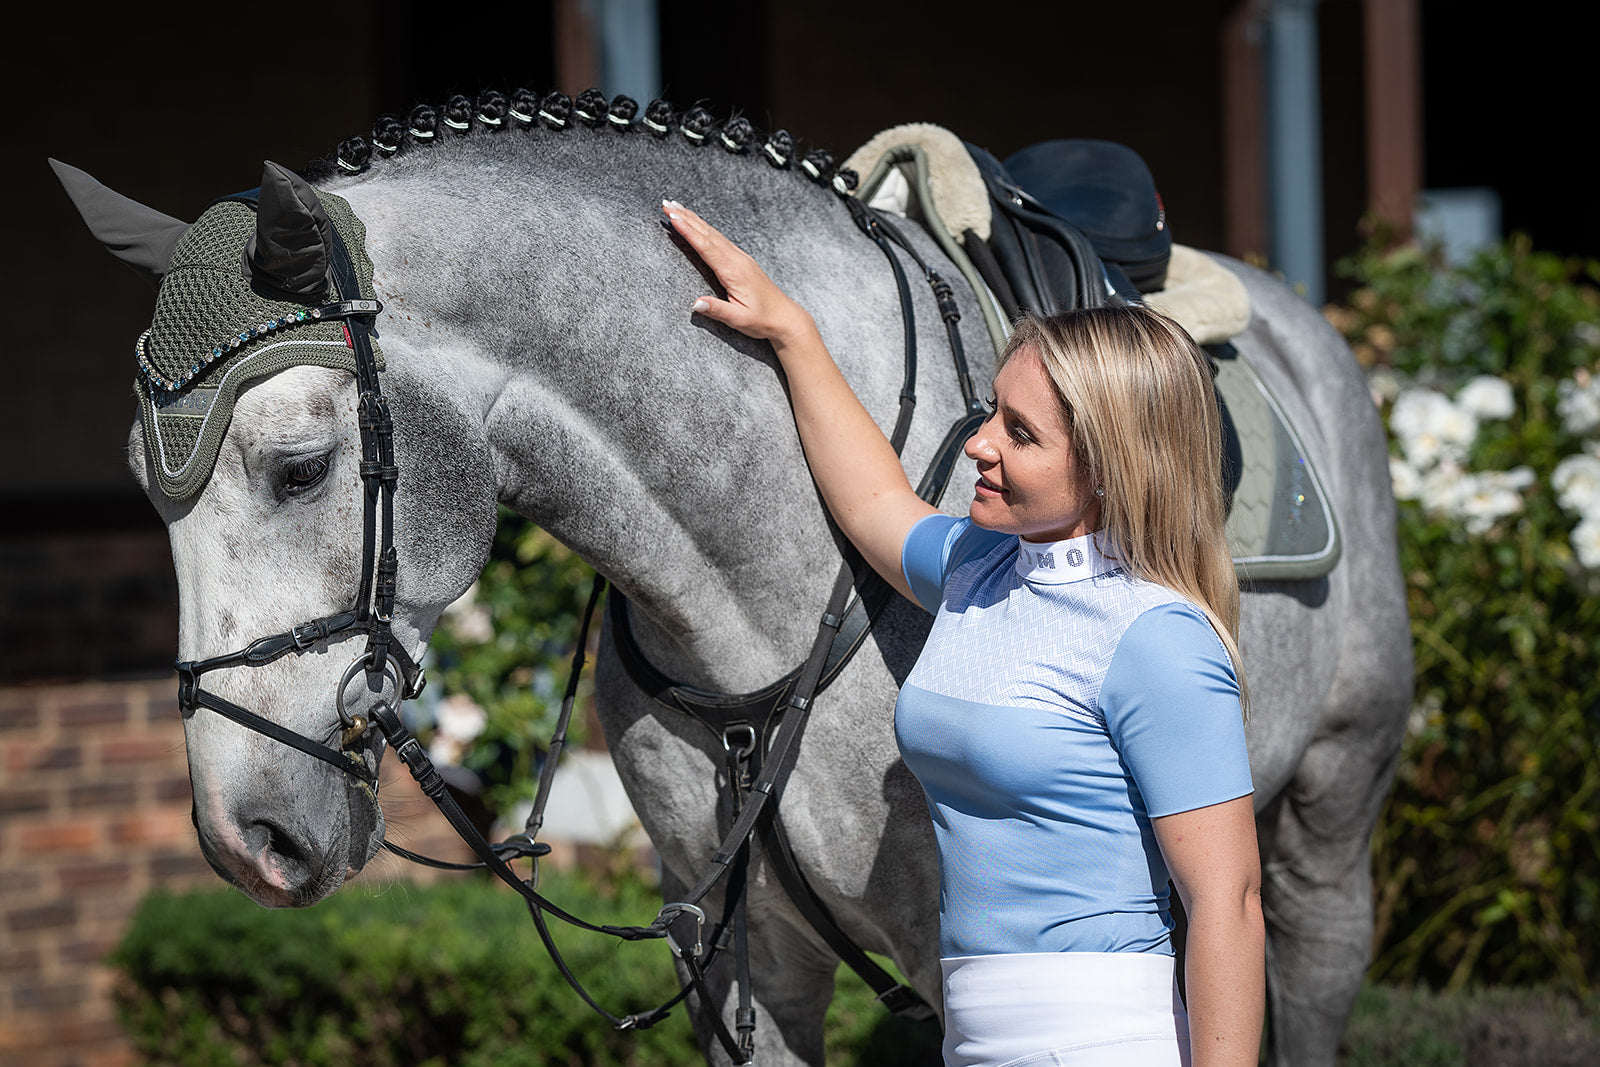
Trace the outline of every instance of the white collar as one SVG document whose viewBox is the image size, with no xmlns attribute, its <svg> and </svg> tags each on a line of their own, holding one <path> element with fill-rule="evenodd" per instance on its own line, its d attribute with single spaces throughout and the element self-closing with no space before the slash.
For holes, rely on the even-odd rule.
<svg viewBox="0 0 1600 1067">
<path fill-rule="evenodd" d="M 1091 533 L 1072 539 L 1047 543 L 1038 543 L 1019 537 L 1016 571 L 1026 581 L 1043 584 L 1065 584 L 1117 570 L 1118 565 L 1104 556 L 1097 546 L 1098 535 Z"/>
</svg>

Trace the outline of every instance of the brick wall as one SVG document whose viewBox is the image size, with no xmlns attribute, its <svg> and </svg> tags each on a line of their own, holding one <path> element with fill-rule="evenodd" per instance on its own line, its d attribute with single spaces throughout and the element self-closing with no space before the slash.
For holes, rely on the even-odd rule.
<svg viewBox="0 0 1600 1067">
<path fill-rule="evenodd" d="M 138 900 L 151 889 L 221 885 L 201 856 L 190 820 L 190 791 L 174 682 L 165 678 L 151 681 L 0 688 L 0 1063 L 10 1067 L 98 1067 L 133 1063 L 133 1055 L 116 1024 L 110 994 L 114 976 L 100 961 L 119 939 Z M 381 790 L 395 840 L 416 850 L 450 859 L 470 858 L 396 760 L 386 760 Z M 376 863 L 369 877 L 385 882 L 396 876 L 394 863 Z"/>
</svg>

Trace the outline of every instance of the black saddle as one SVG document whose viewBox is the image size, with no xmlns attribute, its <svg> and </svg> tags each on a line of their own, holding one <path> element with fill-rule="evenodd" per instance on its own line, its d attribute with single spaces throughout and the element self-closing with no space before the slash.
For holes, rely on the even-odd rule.
<svg viewBox="0 0 1600 1067">
<path fill-rule="evenodd" d="M 962 237 L 971 259 L 1007 313 L 1014 319 L 1026 311 L 1042 314 L 1138 299 L 1139 294 L 1162 288 L 1172 241 L 1152 176 L 1137 152 L 1107 141 L 1057 140 L 1034 145 L 1001 162 L 983 148 L 967 143 L 967 148 L 985 182 L 990 197 L 992 234 L 986 243 L 969 232 Z"/>
<path fill-rule="evenodd" d="M 1004 165 L 1016 183 L 1030 191 L 1041 204 L 1081 229 L 1102 259 L 1117 265 L 1140 293 L 1162 289 L 1173 244 L 1162 202 L 1149 168 L 1138 153 L 1124 145 L 1100 140 L 1064 139 L 1038 143 L 1007 157 Z"/>
</svg>

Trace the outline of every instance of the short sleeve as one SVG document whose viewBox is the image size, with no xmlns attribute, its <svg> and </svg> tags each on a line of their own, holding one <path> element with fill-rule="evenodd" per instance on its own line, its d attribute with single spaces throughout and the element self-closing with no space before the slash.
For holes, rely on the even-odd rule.
<svg viewBox="0 0 1600 1067">
<path fill-rule="evenodd" d="M 1143 612 L 1124 633 L 1102 684 L 1098 703 L 1113 742 L 1139 789 L 1149 816 L 1158 817 L 1218 804 L 1253 792 L 1242 718 L 1239 685 L 1229 656 L 1204 614 L 1188 603 L 1170 603 Z"/>
<path fill-rule="evenodd" d="M 942 598 L 942 589 L 950 574 L 963 563 L 986 553 L 998 543 L 1010 536 L 978 527 L 970 518 L 958 518 L 943 514 L 932 514 L 921 519 L 912 527 L 902 547 L 902 571 L 917 603 L 931 613 L 937 611 Z"/>
</svg>

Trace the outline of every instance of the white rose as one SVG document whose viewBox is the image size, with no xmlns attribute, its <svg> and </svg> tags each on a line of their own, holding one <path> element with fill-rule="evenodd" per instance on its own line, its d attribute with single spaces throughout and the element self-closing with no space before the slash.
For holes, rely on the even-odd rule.
<svg viewBox="0 0 1600 1067">
<path fill-rule="evenodd" d="M 461 743 L 469 742 L 479 736 L 486 727 L 487 717 L 486 711 L 465 694 L 455 694 L 440 700 L 435 709 L 436 738 L 448 738 Z"/>
<path fill-rule="evenodd" d="M 1569 379 L 1561 381 L 1558 385 L 1558 396 L 1557 411 L 1567 432 L 1577 435 L 1586 435 L 1600 427 L 1600 378 L 1585 374 L 1581 380 Z"/>
<path fill-rule="evenodd" d="M 1395 401 L 1389 423 L 1409 461 L 1421 471 L 1440 462 L 1462 463 L 1477 433 L 1477 418 L 1469 411 L 1458 407 L 1442 394 L 1430 389 L 1420 388 L 1403 392 Z"/>
<path fill-rule="evenodd" d="M 1423 474 L 1418 498 L 1426 511 L 1431 513 L 1454 516 L 1460 499 L 1466 487 L 1464 475 L 1460 468 L 1451 462 L 1445 462 Z"/>
<path fill-rule="evenodd" d="M 1580 563 L 1589 570 L 1600 569 L 1600 518 L 1586 517 L 1576 526 L 1571 535 L 1571 542 Z"/>
<path fill-rule="evenodd" d="M 1458 406 L 1481 419 L 1506 419 L 1515 412 L 1515 400 L 1509 383 L 1495 376 L 1481 375 L 1472 379 L 1456 394 L 1455 401 Z"/>
<path fill-rule="evenodd" d="M 1522 511 L 1523 501 L 1520 490 L 1532 484 L 1534 476 L 1530 468 L 1522 467 L 1509 472 L 1484 472 L 1466 476 L 1461 480 L 1455 505 L 1456 516 L 1463 520 L 1468 534 L 1479 535 L 1487 533 L 1499 520 Z"/>
<path fill-rule="evenodd" d="M 1402 457 L 1391 456 L 1389 460 L 1391 479 L 1394 496 L 1399 500 L 1416 500 L 1420 494 L 1422 489 L 1422 475 Z"/>
<path fill-rule="evenodd" d="M 1586 451 L 1585 453 L 1568 456 L 1558 463 L 1551 476 L 1552 487 L 1557 491 L 1560 504 L 1564 509 L 1577 514 L 1586 520 L 1600 518 L 1600 458 Z"/>
</svg>

